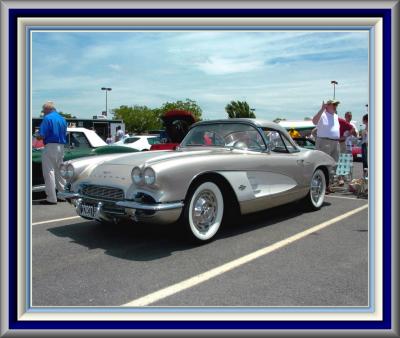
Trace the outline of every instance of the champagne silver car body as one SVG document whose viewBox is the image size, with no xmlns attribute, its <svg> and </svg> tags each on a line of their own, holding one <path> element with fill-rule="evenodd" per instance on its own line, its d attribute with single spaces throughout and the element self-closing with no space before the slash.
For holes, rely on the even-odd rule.
<svg viewBox="0 0 400 338">
<path fill-rule="evenodd" d="M 227 120 L 202 121 L 194 124 L 178 149 L 174 151 L 157 151 L 127 154 L 108 155 L 76 160 L 63 164 L 69 182 L 65 191 L 58 194 L 59 198 L 64 198 L 74 205 L 80 216 L 106 222 L 127 219 L 138 222 L 174 223 L 183 215 L 185 207 L 189 206 L 191 195 L 200 182 L 216 182 L 223 194 L 224 204 L 219 206 L 220 209 L 238 208 L 241 214 L 247 214 L 309 197 L 318 209 L 322 204 L 325 192 L 325 182 L 329 182 L 330 175 L 335 165 L 334 160 L 325 153 L 315 150 L 302 149 L 293 141 L 285 129 L 275 123 L 254 119 L 231 119 Z M 208 136 L 217 131 L 224 131 L 224 138 L 217 140 L 216 144 L 191 145 L 197 131 L 205 131 Z M 251 148 L 236 138 L 238 134 L 242 135 L 244 129 L 256 138 L 257 145 Z M 201 198 L 189 213 L 194 214 L 196 208 L 208 198 Z M 279 150 L 273 138 L 274 134 L 283 145 Z M 206 207 L 199 215 L 205 218 Z M 216 215 L 218 206 L 211 210 Z M 316 184 L 320 187 L 316 190 L 312 187 Z M 317 170 L 320 177 L 314 177 Z"/>
</svg>

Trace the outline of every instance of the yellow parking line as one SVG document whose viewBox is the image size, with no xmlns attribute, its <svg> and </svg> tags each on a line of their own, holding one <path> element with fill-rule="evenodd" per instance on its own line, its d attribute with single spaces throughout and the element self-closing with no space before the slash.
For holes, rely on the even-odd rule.
<svg viewBox="0 0 400 338">
<path fill-rule="evenodd" d="M 75 219 L 78 218 L 82 218 L 79 216 L 71 216 L 73 217 L 68 217 L 64 218 L 56 219 L 44 221 L 32 223 L 32 225 L 46 224 L 49 223 L 55 222 L 59 222 L 67 220 Z"/>
<path fill-rule="evenodd" d="M 258 250 L 215 268 L 190 278 L 165 288 L 142 297 L 122 305 L 128 307 L 136 307 L 149 305 L 167 297 L 197 285 L 222 274 L 270 253 L 305 237 L 313 233 L 329 226 L 353 215 L 367 208 L 369 205 L 364 205 L 337 217 L 322 223 L 304 231 L 271 245 Z"/>
</svg>

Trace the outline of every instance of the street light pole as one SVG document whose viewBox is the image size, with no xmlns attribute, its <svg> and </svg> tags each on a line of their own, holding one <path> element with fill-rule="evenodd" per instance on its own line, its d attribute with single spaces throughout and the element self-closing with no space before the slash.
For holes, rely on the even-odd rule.
<svg viewBox="0 0 400 338">
<path fill-rule="evenodd" d="M 337 81 L 333 80 L 332 79 L 331 84 L 333 84 L 333 88 L 334 90 L 333 95 L 333 99 L 335 99 L 335 86 L 339 83 Z"/>
<path fill-rule="evenodd" d="M 106 93 L 106 117 L 108 117 L 108 107 L 107 96 L 107 92 L 112 90 L 112 88 L 106 87 L 102 87 L 101 90 L 104 90 Z"/>
</svg>

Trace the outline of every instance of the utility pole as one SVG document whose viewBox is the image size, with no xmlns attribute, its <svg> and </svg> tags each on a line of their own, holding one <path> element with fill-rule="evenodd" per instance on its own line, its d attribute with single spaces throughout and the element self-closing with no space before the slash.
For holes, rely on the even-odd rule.
<svg viewBox="0 0 400 338">
<path fill-rule="evenodd" d="M 335 99 L 335 86 L 338 85 L 338 82 L 334 80 L 333 81 L 332 79 L 331 84 L 333 84 L 333 99 Z"/>
<path fill-rule="evenodd" d="M 105 110 L 106 114 L 106 117 L 108 117 L 108 109 L 107 96 L 107 92 L 112 90 L 112 88 L 107 87 L 103 87 L 100 89 L 106 92 L 106 112 Z"/>
</svg>

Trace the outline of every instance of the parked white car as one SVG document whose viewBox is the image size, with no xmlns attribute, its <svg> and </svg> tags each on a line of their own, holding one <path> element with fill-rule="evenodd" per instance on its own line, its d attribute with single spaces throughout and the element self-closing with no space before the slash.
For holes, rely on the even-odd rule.
<svg viewBox="0 0 400 338">
<path fill-rule="evenodd" d="M 86 128 L 78 127 L 68 127 L 67 129 L 70 147 L 84 147 L 82 146 L 94 148 L 107 145 L 105 141 L 94 131 Z"/>
<path fill-rule="evenodd" d="M 158 136 L 150 135 L 134 135 L 132 136 L 124 137 L 123 139 L 117 142 L 113 143 L 113 145 L 118 145 L 133 148 L 140 151 L 150 150 L 150 149 L 153 144 L 157 144 L 160 143 L 160 139 Z"/>
<path fill-rule="evenodd" d="M 64 149 L 64 161 L 85 157 L 109 154 L 120 153 L 135 152 L 138 150 L 131 148 L 127 148 L 107 145 L 95 131 L 79 127 L 68 127 L 67 132 L 67 143 Z M 42 151 L 45 147 L 33 147 L 32 152 L 32 191 L 37 192 L 44 191 L 45 187 L 42 171 Z"/>
</svg>

